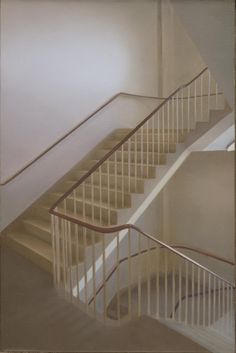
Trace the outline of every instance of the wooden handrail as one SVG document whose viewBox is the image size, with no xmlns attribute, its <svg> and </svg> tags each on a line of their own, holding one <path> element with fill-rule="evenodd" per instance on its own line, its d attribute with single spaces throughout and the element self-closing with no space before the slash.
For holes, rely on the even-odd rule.
<svg viewBox="0 0 236 353">
<path fill-rule="evenodd" d="M 48 212 L 55 215 L 54 211 L 58 204 L 64 200 L 68 195 L 72 193 L 74 189 L 78 187 L 81 184 L 96 170 L 116 151 L 138 130 L 159 110 L 165 105 L 167 101 L 171 100 L 172 97 L 178 92 L 182 89 L 188 86 L 203 74 L 208 68 L 206 67 L 196 76 L 190 81 L 186 84 L 182 85 L 178 88 L 167 98 L 159 105 L 140 123 L 117 144 L 102 158 L 81 178 L 64 193 L 52 206 Z"/>
<path fill-rule="evenodd" d="M 180 245 L 169 245 L 173 248 L 178 249 L 183 249 L 190 250 L 192 251 L 208 257 L 213 258 L 215 259 L 233 266 L 235 263 L 228 260 L 222 257 L 217 256 L 211 253 L 200 250 L 192 247 L 188 247 Z M 117 270 L 118 266 L 129 259 L 128 256 L 124 258 L 119 260 L 118 264 L 115 265 L 110 271 L 107 276 L 105 280 L 98 288 L 95 295 L 97 296 L 103 288 L 105 286 L 104 282 L 108 282 L 113 273 Z M 142 251 L 134 253 L 129 258 L 133 258 L 141 254 L 143 254 L 149 251 L 152 251 L 158 249 L 155 247 L 150 247 L 152 248 L 142 250 Z M 94 295 L 89 301 L 89 305 L 93 302 L 94 298 Z M 184 295 L 181 299 L 182 300 L 186 299 Z M 164 246 L 160 246 L 160 250 L 164 248 Z M 176 312 L 177 308 L 175 308 Z"/>
<path fill-rule="evenodd" d="M 210 270 L 189 257 L 176 250 L 170 246 L 149 234 L 145 232 L 136 226 L 132 224 L 124 224 L 116 226 L 109 227 L 101 226 L 96 226 L 92 224 L 87 223 L 84 221 L 77 218 L 76 219 L 66 214 L 61 213 L 57 211 L 54 210 L 50 212 L 52 214 L 68 221 L 85 227 L 96 232 L 106 234 L 119 232 L 123 230 L 127 230 L 132 229 L 136 231 L 141 234 L 155 243 L 162 246 L 164 248 L 169 250 L 173 253 L 174 253 L 178 256 L 197 266 L 203 270 L 211 274 L 221 280 L 222 280 L 227 283 L 231 286 L 234 286 L 234 284 L 226 280 L 213 271 Z"/>
<path fill-rule="evenodd" d="M 182 249 L 192 251 L 205 256 L 213 258 L 222 262 L 224 262 L 230 265 L 234 266 L 236 264 L 233 262 L 228 260 L 228 259 L 221 257 L 217 255 L 215 255 L 209 252 L 203 251 L 199 249 L 191 247 L 180 245 L 172 245 L 170 246 L 176 249 Z"/>
<path fill-rule="evenodd" d="M 119 92 L 113 96 L 108 100 L 104 103 L 92 113 L 81 122 L 74 127 L 48 147 L 32 160 L 26 164 L 20 169 L 9 177 L 4 181 L 0 183 L 0 186 L 3 186 L 7 184 L 24 172 L 27 169 L 40 159 L 56 146 L 59 144 L 69 136 L 83 125 L 90 119 L 93 117 L 100 111 L 108 105 L 113 101 L 119 96 L 124 95 L 132 97 L 146 98 L 149 99 L 165 100 L 168 98 L 164 97 L 149 96 L 127 93 L 129 92 Z M 204 97 L 209 95 L 204 94 L 202 95 L 196 95 L 196 97 Z M 189 96 L 191 97 L 181 97 L 182 100 L 183 99 L 194 98 L 194 96 Z M 218 92 L 217 95 L 221 95 L 224 93 L 222 92 Z M 210 96 L 216 95 L 216 93 L 211 93 Z M 176 99 L 180 99 L 180 98 L 173 98 Z"/>
<path fill-rule="evenodd" d="M 167 98 L 160 104 L 140 123 L 117 144 L 104 156 L 82 177 L 57 200 L 50 209 L 49 213 L 53 215 L 97 232 L 105 234 L 119 232 L 123 230 L 133 229 L 147 238 L 151 240 L 155 243 L 168 250 L 192 264 L 221 280 L 233 287 L 235 285 L 226 280 L 214 272 L 203 266 L 175 249 L 175 248 L 168 245 L 148 234 L 132 224 L 125 224 L 114 226 L 109 227 L 91 224 L 86 222 L 84 219 L 72 217 L 72 216 L 62 212 L 57 209 L 57 206 L 80 185 L 94 172 L 115 152 L 125 143 L 126 143 L 129 138 L 134 135 L 137 130 L 139 129 L 170 100 L 174 97 L 177 92 L 184 88 L 188 86 L 204 73 L 208 68 L 205 68 L 195 77 L 189 82 L 181 86 L 177 89 Z"/>
<path fill-rule="evenodd" d="M 170 318 L 172 318 L 174 313 L 176 312 L 180 304 L 180 302 L 184 301 L 187 298 L 191 298 L 199 296 L 203 296 L 204 293 L 205 295 L 211 293 L 211 294 L 215 292 L 214 291 L 218 292 L 224 290 L 228 288 L 226 287 L 222 287 L 224 288 L 218 288 L 220 289 L 216 288 L 215 290 L 213 289 L 204 291 L 203 293 L 203 291 L 199 292 L 191 293 L 190 294 L 186 296 L 187 295 L 183 295 L 176 303 L 174 310 L 175 311 L 170 314 Z M 233 288 L 235 288 L 234 286 Z"/>
<path fill-rule="evenodd" d="M 3 186 L 7 184 L 18 176 L 32 165 L 46 154 L 56 146 L 64 140 L 93 117 L 100 111 L 112 102 L 119 96 L 123 95 L 137 97 L 150 99 L 154 99 L 161 100 L 165 98 L 159 97 L 145 96 L 141 95 L 133 94 L 125 92 L 120 92 L 114 95 L 99 107 L 92 113 L 82 121 L 73 128 L 66 133 L 47 148 L 31 161 L 12 175 L 7 179 L 4 181 L 0 183 L 0 186 Z"/>
</svg>

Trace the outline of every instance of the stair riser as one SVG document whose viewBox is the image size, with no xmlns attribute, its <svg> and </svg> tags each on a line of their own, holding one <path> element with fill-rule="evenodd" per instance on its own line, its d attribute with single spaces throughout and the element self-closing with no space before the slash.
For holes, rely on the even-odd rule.
<svg viewBox="0 0 236 353">
<path fill-rule="evenodd" d="M 123 177 L 111 175 L 102 175 L 101 180 L 102 187 L 103 186 L 108 186 L 111 188 L 117 188 L 122 191 L 129 192 L 129 187 L 131 192 L 135 192 L 136 187 L 137 188 L 137 192 L 144 192 L 144 180 L 142 179 L 136 179 L 131 177 L 125 176 Z M 100 176 L 98 173 L 94 173 L 93 178 L 93 184 L 98 185 L 99 185 L 100 181 Z M 91 177 L 90 179 L 89 177 L 87 182 L 91 184 Z"/>
<path fill-rule="evenodd" d="M 154 153 L 143 153 L 139 152 L 135 153 L 132 152 L 128 154 L 125 150 L 122 154 L 121 151 L 116 151 L 116 157 L 114 153 L 109 159 L 110 161 L 117 162 L 122 162 L 127 163 L 132 162 L 130 163 L 147 164 L 162 165 L 166 163 L 166 155 L 162 154 Z M 98 151 L 96 157 L 101 158 L 106 154 L 102 151 Z"/>
<path fill-rule="evenodd" d="M 156 174 L 156 167 L 143 166 L 137 165 L 136 167 L 133 165 L 123 164 L 119 163 L 109 162 L 109 174 L 116 174 L 121 176 L 122 175 L 128 176 L 129 175 L 133 177 L 137 176 L 139 178 L 155 178 Z M 102 173 L 106 173 L 107 175 L 108 169 L 108 163 L 104 163 L 101 167 Z M 74 175 L 79 178 L 81 177 L 81 173 L 77 173 Z"/>
<path fill-rule="evenodd" d="M 163 155 L 158 155 L 156 152 L 154 155 L 151 153 L 139 153 L 141 152 L 135 153 L 130 153 L 130 156 L 128 156 L 128 153 L 124 152 L 123 155 L 123 161 L 127 163 L 129 161 L 132 163 L 139 163 L 159 165 L 164 165 L 166 162 L 166 156 L 162 154 Z M 122 154 L 121 152 L 117 152 L 117 161 L 121 161 L 122 159 Z M 110 160 L 116 161 L 115 160 L 115 156 L 111 156 Z"/>
<path fill-rule="evenodd" d="M 169 129 L 169 132 L 164 134 L 158 133 L 153 134 L 151 131 L 147 135 L 147 133 L 142 134 L 140 133 L 136 133 L 138 134 L 132 136 L 130 140 L 132 144 L 133 143 L 146 143 L 150 144 L 154 139 L 154 143 L 158 145 L 158 140 L 160 144 L 162 142 L 166 143 L 164 144 L 166 145 L 170 143 L 175 144 L 178 142 L 180 143 L 185 141 L 186 135 L 187 134 L 181 134 L 181 131 L 178 135 L 174 133 L 173 133 L 172 129 Z M 124 143 L 128 145 L 128 142 Z"/>
<path fill-rule="evenodd" d="M 30 232 L 32 234 L 36 236 L 40 239 L 47 242 L 47 243 L 51 244 L 51 235 L 50 231 L 47 231 L 42 228 L 36 226 L 27 222 L 28 221 L 23 221 L 24 226 L 25 230 Z"/>
<path fill-rule="evenodd" d="M 101 196 L 101 201 L 105 203 L 107 203 L 109 198 L 110 206 L 114 206 L 119 208 L 124 206 L 127 207 L 131 207 L 131 194 L 125 194 L 121 192 L 110 191 L 109 193 L 107 189 L 102 189 L 100 193 L 100 191 L 98 187 L 93 187 L 94 200 L 100 202 L 100 194 Z M 92 189 L 90 185 L 86 185 L 84 189 L 84 198 L 86 198 L 91 199 L 92 195 Z M 78 188 L 76 192 L 77 196 L 82 198 L 83 196 L 83 190 L 81 186 L 80 188 Z"/>
<path fill-rule="evenodd" d="M 142 167 L 137 165 L 136 167 L 133 165 L 128 165 L 116 164 L 112 162 L 109 162 L 109 173 L 113 174 L 117 173 L 119 175 L 124 175 L 128 176 L 128 175 L 132 176 L 136 176 L 140 178 L 155 178 L 156 174 L 156 168 L 154 167 L 148 167 L 144 166 Z M 107 173 L 108 171 L 108 164 L 106 163 L 101 168 L 103 173 Z"/>
<path fill-rule="evenodd" d="M 85 203 L 83 207 L 83 201 L 77 201 L 75 204 L 74 201 L 69 199 L 66 204 L 68 210 L 69 210 L 74 213 L 74 207 L 76 207 L 76 214 L 80 216 L 91 217 L 94 215 L 94 219 L 96 220 L 100 220 L 101 218 L 102 223 L 107 224 L 116 224 L 117 222 L 117 212 L 112 210 L 109 210 L 105 208 L 99 208 L 101 207 L 95 205 L 93 206 L 89 203 Z"/>
<path fill-rule="evenodd" d="M 6 242 L 9 247 L 23 256 L 28 259 L 41 268 L 46 271 L 50 273 L 52 273 L 53 269 L 52 266 L 52 262 L 33 251 L 29 248 L 20 243 L 15 241 L 10 238 L 7 237 L 7 238 Z"/>
<path fill-rule="evenodd" d="M 132 142 L 130 147 L 126 144 L 124 145 L 124 149 L 126 152 L 130 148 L 132 152 L 133 151 L 138 150 L 136 151 L 141 151 L 145 152 L 149 151 L 151 153 L 155 152 L 155 153 L 159 152 L 160 153 L 175 153 L 176 151 L 176 144 L 170 143 L 172 144 L 169 144 L 165 142 L 163 144 L 163 140 L 160 139 L 159 143 L 154 143 L 154 144 L 151 142 L 143 144 L 139 143 L 136 144 Z"/>
</svg>

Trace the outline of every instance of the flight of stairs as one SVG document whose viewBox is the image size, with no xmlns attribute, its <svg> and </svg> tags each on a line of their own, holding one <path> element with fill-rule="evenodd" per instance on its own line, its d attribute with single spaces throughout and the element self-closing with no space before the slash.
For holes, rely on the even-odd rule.
<svg viewBox="0 0 236 353">
<path fill-rule="evenodd" d="M 178 147 L 182 145 L 191 133 L 195 133 L 202 126 L 206 126 L 210 117 L 208 113 L 205 118 L 199 116 L 195 123 L 191 123 L 191 128 L 189 132 L 185 129 L 176 130 L 171 127 L 153 131 L 145 129 L 137 131 L 136 136 L 132 136 L 130 144 L 131 151 L 128 157 L 128 142 L 116 152 L 116 160 L 114 155 L 110 156 L 109 164 L 106 160 L 101 166 L 101 179 L 98 171 L 93 172 L 93 182 L 89 176 L 85 182 L 85 189 L 77 188 L 76 193 L 77 217 L 81 218 L 85 217 L 81 210 L 85 209 L 86 222 L 104 226 L 118 225 L 120 220 L 124 220 L 124 215 L 133 213 L 133 195 L 138 194 L 144 194 L 146 186 L 149 180 L 153 180 L 153 185 L 167 164 L 170 168 L 170 155 L 174 156 L 173 161 L 179 156 Z M 82 161 L 48 191 L 15 221 L 10 226 L 4 233 L 6 234 L 5 240 L 6 244 L 47 271 L 52 272 L 53 260 L 51 238 L 51 223 L 49 209 L 53 204 L 106 154 L 133 130 L 125 128 L 116 130 L 106 138 Z M 87 229 L 87 241 L 86 246 L 83 241 L 82 229 L 78 228 L 81 241 L 79 239 L 79 262 L 83 262 L 85 252 L 93 240 L 92 232 Z M 224 95 L 219 95 L 218 100 L 218 111 L 227 112 Z M 74 202 L 72 197 L 67 198 L 67 213 L 73 215 Z M 101 237 L 95 235 L 95 241 L 101 241 Z M 92 188 L 93 190 L 93 207 L 91 201 Z M 102 194 L 102 202 L 99 198 Z M 149 164 L 151 159 L 153 165 Z M 214 99 L 211 104 L 214 106 Z M 152 143 L 154 138 L 154 146 Z"/>
<path fill-rule="evenodd" d="M 93 150 L 85 160 L 76 167 L 60 182 L 50 190 L 26 211 L 8 230 L 5 238 L 6 244 L 47 271 L 52 272 L 52 261 L 51 228 L 49 209 L 56 200 L 81 177 L 122 139 L 132 130 L 129 129 L 120 129 L 115 131 L 104 140 L 98 147 Z M 141 148 L 140 143 L 141 135 L 139 134 L 137 138 L 137 174 L 135 178 L 134 155 L 136 143 L 132 142 L 131 163 L 128 167 L 128 157 L 126 151 L 127 145 L 124 145 L 123 159 L 124 157 L 123 171 L 121 165 L 121 151 L 117 152 L 116 166 L 111 160 L 109 163 L 109 196 L 107 187 L 108 181 L 108 163 L 104 163 L 101 168 L 102 172 L 102 178 L 101 182 L 102 190 L 102 203 L 99 202 L 100 188 L 98 173 L 95 173 L 93 182 L 94 189 L 94 224 L 106 226 L 111 225 L 116 225 L 118 221 L 118 213 L 124 211 L 128 208 L 132 207 L 132 194 L 137 193 L 137 194 L 144 193 L 145 183 L 145 179 L 154 179 L 156 175 L 156 166 L 160 165 L 165 165 L 167 156 L 167 143 L 162 142 L 167 140 L 168 131 L 164 131 L 162 135 L 158 135 L 162 143 L 158 144 L 156 132 L 155 134 L 155 153 L 154 160 L 155 166 L 149 166 L 145 165 L 145 159 L 147 155 L 145 152 L 143 164 L 141 166 Z M 91 181 L 88 177 L 85 188 L 85 198 L 86 222 L 92 222 L 91 216 L 92 212 L 91 199 Z M 81 243 L 79 240 L 79 261 L 82 262 L 84 255 L 84 246 L 81 232 Z M 79 210 L 83 201 L 81 189 L 76 194 L 76 200 Z M 175 153 L 177 143 L 171 142 L 168 153 Z M 179 142 L 183 142 L 187 135 L 186 131 L 183 133 L 179 132 Z M 87 246 L 89 246 L 92 240 L 89 230 L 87 236 Z M 73 202 L 71 198 L 68 203 L 68 211 L 73 208 Z M 151 145 L 147 143 L 144 146 L 144 150 L 149 148 L 151 158 Z M 115 183 L 114 171 L 116 167 L 118 176 Z M 143 136 L 144 141 L 148 138 L 145 130 Z M 173 130 L 171 131 L 170 140 L 174 138 Z M 129 186 L 128 183 L 128 171 L 130 169 Z M 95 241 L 100 239 L 95 237 Z M 160 150 L 158 155 L 158 146 Z"/>
</svg>

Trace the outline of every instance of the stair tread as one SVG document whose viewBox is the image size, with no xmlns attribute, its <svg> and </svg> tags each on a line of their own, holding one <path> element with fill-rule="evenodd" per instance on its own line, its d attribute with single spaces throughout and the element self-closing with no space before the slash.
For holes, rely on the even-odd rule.
<svg viewBox="0 0 236 353">
<path fill-rule="evenodd" d="M 31 218 L 27 218 L 23 220 L 23 223 L 31 224 L 32 225 L 42 229 L 47 232 L 51 234 L 51 226 L 50 222 L 45 221 L 40 218 L 33 217 Z"/>
<path fill-rule="evenodd" d="M 187 326 L 183 323 L 178 322 L 170 319 L 160 319 L 159 321 L 164 323 L 171 327 L 172 328 L 177 330 L 183 333 L 188 333 L 188 335 L 193 336 L 199 339 L 200 343 L 200 340 L 204 340 L 206 344 L 214 345 L 220 345 L 222 349 L 223 347 L 228 348 L 232 347 L 233 343 L 234 343 L 232 339 L 230 338 L 225 337 L 224 335 L 219 332 L 217 332 L 209 327 L 195 327 L 197 326 L 192 327 L 188 325 Z"/>
<path fill-rule="evenodd" d="M 34 236 L 27 232 L 19 231 L 15 231 L 8 234 L 7 237 L 16 242 L 22 245 L 37 254 L 51 262 L 52 262 L 52 245 Z"/>
<path fill-rule="evenodd" d="M 77 196 L 76 199 L 77 201 L 81 201 L 82 202 L 84 200 L 86 204 L 92 204 L 97 207 L 101 207 L 100 206 L 105 209 L 109 209 L 111 211 L 117 212 L 118 209 L 129 208 L 127 207 L 118 207 L 120 206 L 115 207 L 104 202 L 101 202 L 95 199 L 92 203 L 91 199 L 87 198 L 83 199 L 82 197 Z M 68 200 L 69 199 L 73 197 L 68 196 Z M 61 194 L 57 194 L 59 199 L 60 196 L 59 195 Z"/>
<path fill-rule="evenodd" d="M 96 151 L 100 152 L 98 151 L 103 152 L 108 152 L 106 153 L 110 152 L 110 149 L 108 148 L 101 148 Z M 154 150 L 154 154 L 157 155 L 165 156 L 168 153 L 164 153 L 162 152 L 163 153 L 156 152 Z M 148 153 L 149 154 L 153 154 L 153 152 L 151 151 L 144 151 L 143 153 L 144 155 Z M 122 152 L 127 154 L 129 152 L 126 150 L 122 150 L 124 151 Z M 119 149 L 115 152 L 120 153 L 121 153 L 121 150 Z M 136 151 L 132 151 L 131 149 L 130 153 L 136 153 L 136 152 Z M 137 151 L 138 153 L 142 153 L 139 151 Z"/>
<path fill-rule="evenodd" d="M 87 216 L 84 219 L 83 216 L 77 215 L 76 218 L 78 220 L 80 220 L 89 224 L 91 224 L 95 226 L 101 227 L 112 227 L 112 224 L 111 226 L 107 225 L 102 222 L 99 221 L 95 219 L 93 220 L 91 217 Z M 74 218 L 74 213 L 69 211 L 70 210 L 66 210 L 66 212 L 58 207 L 58 212 L 62 212 L 61 213 L 72 218 Z M 81 227 L 83 227 L 82 225 Z"/>
</svg>

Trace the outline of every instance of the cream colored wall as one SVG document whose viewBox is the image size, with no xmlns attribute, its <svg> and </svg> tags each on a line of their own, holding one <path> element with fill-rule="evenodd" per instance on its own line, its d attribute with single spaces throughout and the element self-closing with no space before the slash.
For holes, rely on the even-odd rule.
<svg viewBox="0 0 236 353">
<path fill-rule="evenodd" d="M 1 96 L 2 107 L 1 116 L 1 180 L 5 179 L 33 158 L 49 145 L 93 111 L 97 106 L 117 92 L 122 91 L 151 95 L 157 95 L 157 67 L 156 34 L 157 5 L 155 1 L 120 1 L 94 0 L 90 1 L 10 0 L 3 0 L 1 28 L 2 35 L 1 52 L 2 87 Z"/>
<path fill-rule="evenodd" d="M 183 0 L 171 0 L 171 2 L 177 16 L 178 16 L 197 47 L 205 62 L 224 92 L 229 104 L 233 107 L 235 102 L 234 83 L 235 51 L 234 47 L 235 43 L 235 31 L 234 18 L 235 0 L 206 0 L 202 1 L 196 0 L 187 1 Z"/>
<path fill-rule="evenodd" d="M 0 180 L 4 181 L 87 116 L 106 100 L 119 91 L 125 91 L 138 94 L 157 95 L 157 85 L 157 2 L 152 0 L 125 1 L 93 0 L 67 0 L 63 1 L 39 0 L 3 0 L 1 4 L 1 132 L 0 141 Z M 4 228 L 76 164 L 113 129 L 121 123 L 119 117 L 111 111 L 110 120 L 97 115 L 98 127 L 95 120 L 89 123 L 53 150 L 9 184 L 0 188 L 1 198 L 1 210 L 0 229 Z M 123 112 L 123 117 L 128 124 L 127 116 Z"/>
<path fill-rule="evenodd" d="M 183 26 L 176 14 L 170 1 L 168 0 L 162 0 L 162 58 L 163 80 L 163 94 L 166 96 L 170 94 L 182 84 L 186 83 L 199 73 L 206 66 L 197 48 Z"/>
<path fill-rule="evenodd" d="M 168 193 L 169 203 L 168 218 L 170 234 L 169 241 L 175 243 L 179 243 L 199 248 L 216 254 L 234 261 L 234 156 L 233 152 L 218 151 L 212 152 L 198 152 L 192 153 L 179 169 L 166 187 Z"/>
</svg>

